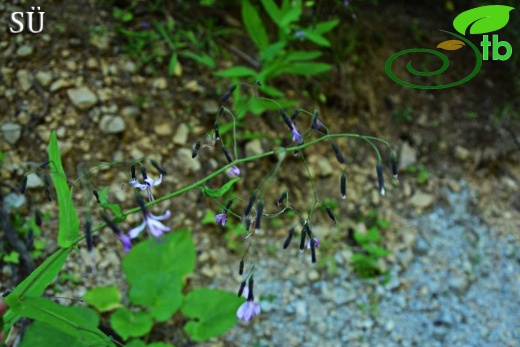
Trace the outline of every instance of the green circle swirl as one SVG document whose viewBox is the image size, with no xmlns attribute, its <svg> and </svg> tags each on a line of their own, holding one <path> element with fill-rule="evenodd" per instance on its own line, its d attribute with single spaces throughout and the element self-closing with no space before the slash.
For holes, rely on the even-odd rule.
<svg viewBox="0 0 520 347">
<path fill-rule="evenodd" d="M 460 39 L 473 49 L 476 59 L 476 63 L 472 72 L 467 76 L 461 80 L 446 84 L 441 85 L 429 86 L 414 84 L 401 80 L 392 72 L 391 67 L 393 61 L 402 55 L 410 53 L 423 53 L 434 54 L 442 60 L 443 64 L 439 69 L 429 72 L 422 72 L 413 68 L 410 61 L 406 66 L 408 71 L 414 75 L 423 76 L 434 76 L 443 73 L 449 66 L 449 61 L 445 54 L 431 49 L 417 48 L 404 50 L 394 54 L 386 61 L 385 70 L 388 76 L 395 82 L 408 87 L 422 89 L 442 89 L 456 86 L 466 82 L 473 78 L 480 70 L 482 66 L 482 55 L 477 47 L 463 36 L 448 31 L 440 30 L 452 35 Z"/>
</svg>

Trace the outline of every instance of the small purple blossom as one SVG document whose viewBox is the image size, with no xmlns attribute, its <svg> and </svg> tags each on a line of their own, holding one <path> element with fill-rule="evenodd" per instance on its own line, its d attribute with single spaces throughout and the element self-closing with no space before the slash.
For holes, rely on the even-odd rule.
<svg viewBox="0 0 520 347">
<path fill-rule="evenodd" d="M 292 140 L 292 141 L 297 143 L 299 146 L 302 142 L 303 144 L 303 138 L 296 128 L 297 127 L 293 126 L 291 131 L 293 135 Z"/>
<path fill-rule="evenodd" d="M 323 123 L 316 117 L 313 122 L 312 126 L 311 126 L 313 130 L 318 130 L 322 125 L 323 127 Z"/>
<path fill-rule="evenodd" d="M 301 40 L 299 41 L 303 41 L 305 36 L 305 32 L 301 30 L 299 30 L 295 32 L 295 37 L 299 39 Z"/>
<path fill-rule="evenodd" d="M 237 166 L 234 166 L 230 169 L 229 174 L 231 176 L 239 176 L 241 175 L 241 171 L 240 170 Z"/>
<path fill-rule="evenodd" d="M 129 236 L 121 232 L 122 233 L 117 234 L 118 239 L 119 239 L 123 246 L 124 252 L 127 253 L 130 251 L 132 245 L 131 244 L 131 240 Z"/>
<path fill-rule="evenodd" d="M 347 8 L 349 6 L 349 2 L 350 1 L 346 0 L 343 2 L 344 7 Z"/>
<path fill-rule="evenodd" d="M 243 296 L 247 298 L 247 301 L 242 304 L 237 311 L 237 318 L 245 322 L 249 321 L 255 316 L 260 314 L 260 304 L 254 300 L 254 296 L 250 295 L 248 286 L 245 286 L 243 292 Z"/>
<path fill-rule="evenodd" d="M 317 238 L 313 238 L 315 248 L 318 248 L 319 247 L 319 243 L 320 243 L 318 239 Z M 309 240 L 311 239 L 307 240 L 306 248 L 309 249 L 311 249 L 311 240 Z"/>
<path fill-rule="evenodd" d="M 143 222 L 138 226 L 130 230 L 128 234 L 131 239 L 138 237 L 143 230 L 147 227 L 150 234 L 159 239 L 165 232 L 168 232 L 172 229 L 159 222 L 170 217 L 171 215 L 170 211 L 166 210 L 164 214 L 160 216 L 156 216 L 147 210 L 141 197 L 138 195 L 138 202 L 141 208 L 143 215 Z"/>
<path fill-rule="evenodd" d="M 152 192 L 152 187 L 155 186 L 159 185 L 162 181 L 162 174 L 160 174 L 158 179 L 156 180 L 151 179 L 153 178 L 148 177 L 145 179 L 143 184 L 139 183 L 140 182 L 136 179 L 138 178 L 133 178 L 129 183 L 132 187 L 137 188 L 141 190 L 146 190 L 148 195 L 149 201 L 153 201 L 154 199 Z"/>
<path fill-rule="evenodd" d="M 221 224 L 224 227 L 227 221 L 227 214 L 225 213 L 220 213 L 215 216 L 215 219 L 217 224 Z"/>
</svg>

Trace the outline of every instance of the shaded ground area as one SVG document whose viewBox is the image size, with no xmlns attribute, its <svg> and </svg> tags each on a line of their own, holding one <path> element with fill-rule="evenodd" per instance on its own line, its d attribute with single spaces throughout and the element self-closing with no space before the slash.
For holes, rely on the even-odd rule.
<svg viewBox="0 0 520 347">
<path fill-rule="evenodd" d="M 331 131 L 373 135 L 389 140 L 400 156 L 400 183 L 392 182 L 387 169 L 387 195 L 382 199 L 377 192 L 376 160 L 370 147 L 354 140 L 337 142 L 349 158 L 349 198 L 343 203 L 337 191 L 341 169 L 327 143 L 303 151 L 314 175 L 320 199 L 336 201 L 339 224 L 331 228 L 325 213 L 315 213 L 315 231 L 321 240 L 319 266 L 312 267 L 307 253 L 301 254 L 295 249 L 280 252 L 290 218 L 267 224 L 268 232 L 253 239 L 261 260 L 256 278 L 262 298 L 263 318 L 252 325 L 236 327 L 228 336 L 207 345 L 225 344 L 243 334 L 245 344 L 253 344 L 249 338 L 268 343 L 269 332 L 291 345 L 314 341 L 299 334 L 284 340 L 285 320 L 295 317 L 300 325 L 290 328 L 304 332 L 302 325 L 312 325 L 315 338 L 325 336 L 330 344 L 359 341 L 375 346 L 390 337 L 395 345 L 428 342 L 457 344 L 468 326 L 482 322 L 463 309 L 490 305 L 498 301 L 514 301 L 515 293 L 507 290 L 518 285 L 517 270 L 520 239 L 519 150 L 518 91 L 512 62 L 486 61 L 476 78 L 456 88 L 435 91 L 406 88 L 388 79 L 383 66 L 391 54 L 410 47 L 433 47 L 450 37 L 437 29 L 450 30 L 454 15 L 477 4 L 468 1 L 451 13 L 437 4 L 419 6 L 412 1 L 378 5 L 322 6 L 319 17 L 338 15 L 343 21 L 326 59 L 334 63 L 334 71 L 321 79 L 288 77 L 273 82 L 304 109 L 316 108 Z M 1 75 L 0 120 L 22 130 L 1 131 L 0 150 L 6 153 L 1 172 L 2 181 L 17 186 L 29 163 L 43 163 L 50 132 L 56 129 L 67 169 L 73 174 L 81 161 L 92 167 L 101 161 L 116 161 L 149 157 L 161 162 L 170 173 L 156 194 L 169 192 L 211 172 L 224 163 L 220 150 L 203 150 L 197 159 L 191 159 L 191 146 L 212 129 L 219 98 L 228 83 L 215 78 L 207 68 L 181 58 L 182 74 L 168 77 L 164 62 L 156 74 L 136 69 L 136 62 L 120 52 L 124 42 L 113 31 L 116 24 L 108 4 L 54 2 L 46 12 L 46 31 L 37 35 L 0 33 Z M 235 292 L 241 280 L 235 272 L 242 254 L 242 236 L 224 235 L 222 229 L 200 223 L 207 210 L 215 212 L 222 208 L 195 191 L 160 205 L 175 211 L 172 227 L 191 227 L 199 247 L 199 262 L 194 284 L 208 283 Z M 364 229 L 361 217 L 372 210 L 391 223 L 382 238 L 392 253 L 381 266 L 391 270 L 392 280 L 386 287 L 378 282 L 361 282 L 349 263 L 355 249 L 348 231 Z M 92 286 L 108 284 L 120 275 L 120 246 L 109 232 L 100 234 L 95 246 L 99 276 L 86 275 L 78 284 L 64 283 L 62 296 L 76 297 Z M 284 189 L 290 189 L 297 207 L 304 210 L 311 198 L 304 168 L 296 158 L 289 158 L 266 194 L 274 201 Z M 274 140 L 287 132 L 278 115 L 266 114 L 260 117 L 248 115 L 246 124 L 260 134 L 259 139 L 243 138 L 238 142 L 239 157 L 271 149 Z M 95 187 L 110 186 L 114 200 L 130 208 L 131 190 L 120 186 L 129 180 L 128 165 L 119 165 L 95 175 Z M 483 326 L 479 336 L 490 344 L 512 346 L 520 337 L 505 333 L 515 311 L 508 306 L 501 312 L 488 311 L 491 319 L 501 321 L 495 326 Z M 256 54 L 246 36 L 234 33 L 219 43 L 219 68 L 244 62 L 227 47 L 232 46 L 254 58 Z M 237 192 L 244 201 L 275 162 L 271 158 L 243 167 L 244 177 Z M 475 59 L 458 51 L 447 53 L 453 63 L 448 73 L 434 83 L 450 82 L 471 70 Z M 55 206 L 44 202 L 43 181 L 33 180 L 30 201 L 19 213 L 28 214 L 34 205 L 55 214 Z M 323 301 L 337 308 L 336 317 L 357 317 L 340 335 L 334 327 L 338 319 L 315 309 Z M 415 342 L 406 335 L 406 324 L 395 317 L 407 314 L 428 328 Z M 9 290 L 23 277 L 18 268 L 3 264 L 0 291 Z M 240 23 L 237 9 L 202 10 L 216 17 L 216 24 Z M 433 263 L 430 277 L 416 271 L 432 264 L 427 256 L 446 257 L 474 246 L 470 253 L 454 255 L 463 263 Z M 46 240 L 45 253 L 54 250 L 56 221 L 50 220 L 42 235 Z M 186 340 L 180 329 L 171 337 L 173 322 L 157 331 L 180 346 Z M 64 271 L 82 273 L 87 257 L 80 251 Z M 479 283 L 478 278 L 506 276 L 502 290 Z M 438 285 L 458 272 L 466 282 L 448 286 L 449 296 Z M 198 11 L 177 14 L 171 3 L 169 9 L 182 24 Z M 1 4 L 2 14 L 25 8 L 17 3 Z M 417 67 L 436 63 L 412 57 Z M 510 32 L 500 32 L 501 40 L 515 41 Z M 405 74 L 404 62 L 396 65 L 396 74 Z M 458 233 L 444 239 L 442 227 Z M 155 14 L 143 12 L 142 21 L 151 20 Z M 487 345 L 476 340 L 461 340 L 470 345 Z M 216 186 L 228 179 L 224 176 L 211 182 Z M 466 195 L 472 190 L 477 196 L 469 202 Z M 494 266 L 504 271 L 495 273 L 488 270 Z M 230 249 L 230 237 L 237 245 Z M 283 272 L 277 281 L 271 276 Z M 518 23 L 512 12 L 511 24 Z M 85 15 L 87 9 L 98 16 Z M 466 243 L 457 250 L 458 241 Z M 384 152 L 385 165 L 390 160 Z"/>
</svg>

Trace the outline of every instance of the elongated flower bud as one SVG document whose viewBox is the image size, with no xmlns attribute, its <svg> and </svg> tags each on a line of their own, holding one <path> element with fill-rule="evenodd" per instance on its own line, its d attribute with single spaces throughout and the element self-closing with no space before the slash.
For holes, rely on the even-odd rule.
<svg viewBox="0 0 520 347">
<path fill-rule="evenodd" d="M 305 224 L 301 231 L 300 248 L 300 252 L 303 252 L 305 245 L 305 241 L 307 229 L 307 224 Z"/>
<path fill-rule="evenodd" d="M 283 192 L 279 199 L 277 201 L 277 206 L 279 207 L 282 203 L 287 197 L 288 196 L 288 192 Z"/>
<path fill-rule="evenodd" d="M 247 205 L 244 213 L 244 217 L 248 217 L 251 211 L 253 205 L 256 199 L 256 193 L 253 193 L 251 196 L 249 201 Z"/>
<path fill-rule="evenodd" d="M 42 215 L 40 210 L 39 209 L 35 209 L 34 213 L 35 223 L 37 226 L 41 226 L 42 224 Z"/>
<path fill-rule="evenodd" d="M 292 132 L 293 126 L 286 113 L 283 109 L 280 109 L 279 111 L 284 121 Z"/>
<path fill-rule="evenodd" d="M 160 174 L 167 175 L 167 171 L 158 163 L 154 160 L 150 160 L 151 164 L 157 169 Z"/>
<path fill-rule="evenodd" d="M 228 210 L 231 206 L 233 202 L 233 199 L 229 199 L 227 202 L 223 211 L 223 213 L 227 213 Z"/>
<path fill-rule="evenodd" d="M 131 178 L 132 180 L 136 180 L 137 179 L 136 176 L 136 168 L 135 164 L 132 164 L 131 167 Z"/>
<path fill-rule="evenodd" d="M 100 201 L 99 194 L 97 190 L 93 190 L 93 194 L 95 197 L 98 203 L 102 203 Z"/>
<path fill-rule="evenodd" d="M 347 177 L 345 173 L 343 173 L 341 177 L 340 187 L 341 191 L 341 197 L 343 200 L 346 199 L 347 195 L 347 181 L 346 183 Z"/>
<path fill-rule="evenodd" d="M 242 275 L 244 270 L 244 261 L 243 258 L 240 262 L 239 269 L 239 274 Z"/>
<path fill-rule="evenodd" d="M 283 245 L 283 249 L 286 249 L 289 245 L 291 241 L 295 231 L 294 227 L 293 229 L 292 227 L 289 231 L 288 235 Z"/>
<path fill-rule="evenodd" d="M 231 85 L 233 86 L 230 86 L 221 98 L 221 102 L 223 103 L 229 99 L 232 94 L 235 90 L 237 86 L 235 85 Z"/>
<path fill-rule="evenodd" d="M 119 236 L 121 233 L 120 229 L 117 226 L 110 218 L 106 213 L 102 213 L 101 216 L 102 218 L 110 229 L 117 235 Z"/>
<path fill-rule="evenodd" d="M 201 146 L 201 142 L 200 141 L 196 141 L 198 142 L 196 143 L 194 148 L 192 152 L 192 158 L 195 158 L 196 157 Z"/>
<path fill-rule="evenodd" d="M 233 161 L 226 147 L 222 146 L 221 148 L 228 162 L 228 163 L 232 163 Z"/>
<path fill-rule="evenodd" d="M 215 139 L 219 140 L 220 139 L 219 128 L 219 124 L 220 123 L 216 122 L 214 124 L 214 129 Z"/>
<path fill-rule="evenodd" d="M 344 164 L 345 162 L 344 156 L 343 155 L 340 151 L 336 143 L 335 142 L 331 142 L 332 148 L 338 161 L 340 164 Z"/>
<path fill-rule="evenodd" d="M 331 220 L 336 224 L 336 219 L 330 207 L 328 206 L 326 206 L 326 211 Z"/>
<path fill-rule="evenodd" d="M 91 226 L 91 221 L 87 220 L 85 223 L 85 237 L 87 245 L 87 249 L 89 253 L 91 253 L 93 249 L 92 237 Z"/>
<path fill-rule="evenodd" d="M 257 212 L 255 224 L 255 233 L 256 233 L 260 230 L 261 226 L 261 220 L 263 211 L 263 207 L 264 205 L 263 201 L 260 201 L 257 205 L 257 209 L 256 207 Z"/>
<path fill-rule="evenodd" d="M 296 109 L 292 115 L 291 117 L 291 121 L 294 122 L 299 114 L 300 113 L 300 109 Z"/>
<path fill-rule="evenodd" d="M 136 199 L 139 206 L 143 212 L 145 214 L 147 210 L 146 207 L 144 200 L 139 194 L 136 194 Z"/>
<path fill-rule="evenodd" d="M 47 199 L 49 202 L 52 201 L 51 195 L 50 191 L 51 179 L 48 173 L 45 173 L 44 176 L 44 189 L 45 195 Z"/>
<path fill-rule="evenodd" d="M 247 300 L 250 301 L 254 300 L 253 289 L 254 282 L 253 277 L 252 275 L 249 279 L 248 284 L 248 288 L 249 290 Z"/>
<path fill-rule="evenodd" d="M 246 285 L 246 281 L 245 281 L 241 282 L 241 283 L 238 293 L 238 297 L 242 296 L 244 289 Z"/>
<path fill-rule="evenodd" d="M 311 237 L 310 243 L 311 251 L 311 259 L 312 263 L 316 263 L 317 260 L 316 255 L 315 244 L 314 239 L 313 241 Z"/>
<path fill-rule="evenodd" d="M 28 233 L 25 240 L 25 245 L 27 250 L 29 251 L 33 248 L 34 240 L 34 232 L 32 228 L 29 228 Z"/>
<path fill-rule="evenodd" d="M 19 190 L 21 194 L 24 194 L 27 187 L 28 177 L 26 174 L 22 179 Z"/>
<path fill-rule="evenodd" d="M 145 167 L 143 166 L 141 166 L 141 172 L 143 179 L 143 181 L 147 179 L 148 178 Z"/>
<path fill-rule="evenodd" d="M 384 181 L 382 164 L 380 163 L 378 163 L 376 167 L 376 169 L 380 193 L 383 197 L 385 194 Z"/>
<path fill-rule="evenodd" d="M 392 150 L 391 153 L 390 157 L 391 161 L 391 166 L 392 174 L 394 179 L 398 180 L 397 163 L 396 157 L 394 152 Z"/>
<path fill-rule="evenodd" d="M 44 163 L 40 164 L 39 168 L 41 169 L 45 168 L 49 166 L 50 162 L 48 159 L 47 161 L 43 162 Z"/>
</svg>

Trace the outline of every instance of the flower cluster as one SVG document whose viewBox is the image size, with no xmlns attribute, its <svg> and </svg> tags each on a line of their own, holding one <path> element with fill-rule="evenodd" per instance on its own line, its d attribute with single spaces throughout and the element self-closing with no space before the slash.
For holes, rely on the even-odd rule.
<svg viewBox="0 0 520 347">
<path fill-rule="evenodd" d="M 242 294 L 247 299 L 238 309 L 236 314 L 237 318 L 245 322 L 249 322 L 254 316 L 259 315 L 261 310 L 260 305 L 254 298 L 253 291 L 253 277 L 251 276 L 249 280 L 248 285 L 245 285 L 245 281 L 243 282 L 239 291 L 239 296 Z"/>
</svg>

